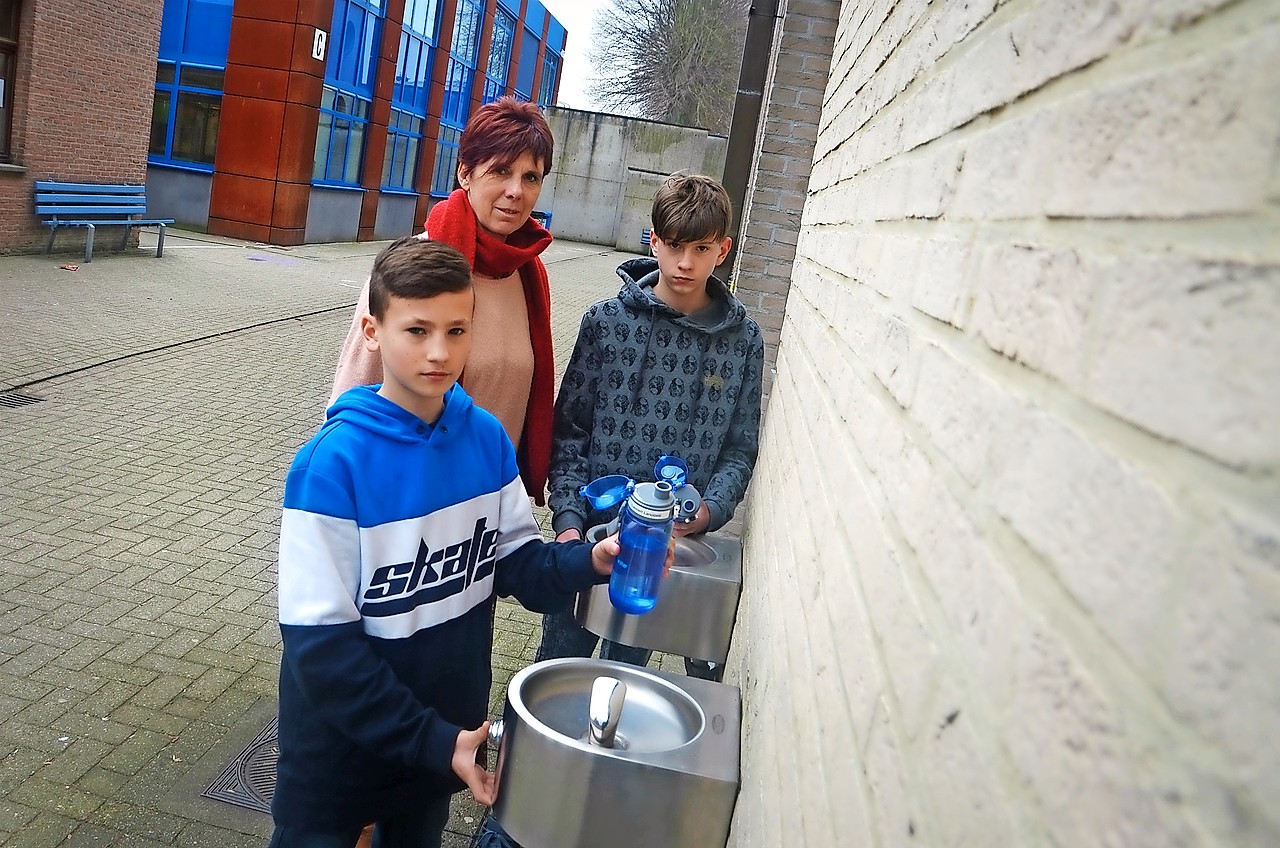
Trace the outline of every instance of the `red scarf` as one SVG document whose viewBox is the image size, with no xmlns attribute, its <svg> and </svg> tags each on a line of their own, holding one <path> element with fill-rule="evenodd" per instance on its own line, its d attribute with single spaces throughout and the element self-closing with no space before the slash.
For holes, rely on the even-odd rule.
<svg viewBox="0 0 1280 848">
<path fill-rule="evenodd" d="M 552 241 L 551 233 L 530 218 L 504 242 L 479 228 L 466 192 L 457 188 L 447 199 L 436 204 L 429 213 L 425 226 L 430 238 L 447 243 L 460 251 L 476 273 L 499 280 L 518 270 L 526 302 L 534 362 L 532 382 L 523 431 L 517 450 L 517 460 L 526 489 L 538 505 L 544 505 L 544 491 L 550 462 L 555 373 L 550 318 L 549 279 L 539 255 Z"/>
</svg>

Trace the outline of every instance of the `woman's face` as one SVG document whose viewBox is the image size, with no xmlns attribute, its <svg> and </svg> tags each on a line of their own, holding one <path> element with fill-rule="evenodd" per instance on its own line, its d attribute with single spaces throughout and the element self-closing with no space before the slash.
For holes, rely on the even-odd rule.
<svg viewBox="0 0 1280 848">
<path fill-rule="evenodd" d="M 504 166 L 494 159 L 482 163 L 473 169 L 461 164 L 458 171 L 459 183 L 468 196 L 480 227 L 490 234 L 502 240 L 523 226 L 536 204 L 541 192 L 543 180 L 542 163 L 527 150 L 511 163 Z"/>
</svg>

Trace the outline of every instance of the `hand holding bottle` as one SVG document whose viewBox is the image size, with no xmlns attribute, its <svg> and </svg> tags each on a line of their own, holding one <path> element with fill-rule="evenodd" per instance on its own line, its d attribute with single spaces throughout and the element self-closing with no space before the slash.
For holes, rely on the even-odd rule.
<svg viewBox="0 0 1280 848">
<path fill-rule="evenodd" d="M 592 565 L 597 574 L 604 576 L 611 574 L 619 551 L 619 536 L 616 532 L 593 545 L 591 553 L 592 559 Z"/>
<path fill-rule="evenodd" d="M 710 514 L 706 502 L 702 501 L 699 506 L 695 517 L 689 521 L 681 521 L 677 520 L 674 524 L 672 532 L 674 537 L 679 537 L 706 532 L 710 521 Z"/>
</svg>

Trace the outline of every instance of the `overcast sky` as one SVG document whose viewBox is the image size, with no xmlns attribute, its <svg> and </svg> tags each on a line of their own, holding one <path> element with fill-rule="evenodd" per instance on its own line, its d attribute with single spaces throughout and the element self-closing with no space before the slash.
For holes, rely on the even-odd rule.
<svg viewBox="0 0 1280 848">
<path fill-rule="evenodd" d="M 562 23 L 568 32 L 568 40 L 564 58 L 558 103 L 567 107 L 592 111 L 599 111 L 598 107 L 586 91 L 587 82 L 593 71 L 587 57 L 596 10 L 607 4 L 609 0 L 541 0 L 552 15 Z"/>
</svg>

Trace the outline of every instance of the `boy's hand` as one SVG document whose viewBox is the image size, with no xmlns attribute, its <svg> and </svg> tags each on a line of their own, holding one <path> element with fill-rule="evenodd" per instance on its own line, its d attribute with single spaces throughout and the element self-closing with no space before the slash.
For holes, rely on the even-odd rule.
<svg viewBox="0 0 1280 848">
<path fill-rule="evenodd" d="M 592 564 L 597 573 L 601 575 L 611 574 L 614 561 L 620 551 L 619 534 L 614 533 L 594 545 L 592 549 Z M 669 540 L 663 576 L 665 578 L 674 562 L 675 554 L 675 538 L 673 535 Z"/>
<path fill-rule="evenodd" d="M 496 775 L 489 772 L 477 763 L 477 750 L 484 744 L 488 737 L 490 722 L 485 720 L 478 729 L 471 731 L 464 729 L 459 732 L 451 761 L 451 768 L 464 782 L 479 804 L 486 807 L 492 806 L 496 798 Z"/>
<path fill-rule="evenodd" d="M 614 533 L 594 545 L 591 552 L 592 565 L 596 573 L 603 576 L 611 574 L 614 562 L 620 549 L 618 533 Z"/>
<path fill-rule="evenodd" d="M 705 532 L 710 523 L 710 514 L 706 502 L 702 501 L 693 520 L 688 522 L 676 521 L 673 527 L 673 535 L 678 537 Z"/>
</svg>

